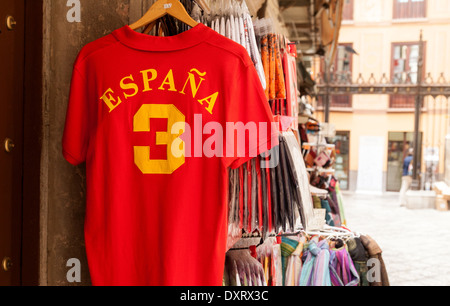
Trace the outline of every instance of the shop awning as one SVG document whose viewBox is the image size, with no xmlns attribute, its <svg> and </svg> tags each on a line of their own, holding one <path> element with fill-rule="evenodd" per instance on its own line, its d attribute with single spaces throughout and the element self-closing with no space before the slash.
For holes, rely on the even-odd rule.
<svg viewBox="0 0 450 306">
<path fill-rule="evenodd" d="M 334 57 L 338 43 L 343 11 L 344 0 L 279 0 L 280 13 L 289 32 L 289 37 L 292 41 L 296 41 L 300 43 L 300 49 L 304 54 L 311 55 L 321 51 L 326 57 L 329 60 Z"/>
</svg>

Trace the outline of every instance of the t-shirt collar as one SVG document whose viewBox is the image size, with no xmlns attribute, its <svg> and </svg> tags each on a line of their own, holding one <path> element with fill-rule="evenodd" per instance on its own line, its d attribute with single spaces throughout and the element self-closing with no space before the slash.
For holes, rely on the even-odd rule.
<svg viewBox="0 0 450 306">
<path fill-rule="evenodd" d="M 127 25 L 113 32 L 114 37 L 122 43 L 132 48 L 148 51 L 170 51 L 184 49 L 197 45 L 208 38 L 212 30 L 200 23 L 198 25 L 191 29 L 175 36 L 161 37 L 153 36 L 137 32 L 133 30 Z"/>
</svg>

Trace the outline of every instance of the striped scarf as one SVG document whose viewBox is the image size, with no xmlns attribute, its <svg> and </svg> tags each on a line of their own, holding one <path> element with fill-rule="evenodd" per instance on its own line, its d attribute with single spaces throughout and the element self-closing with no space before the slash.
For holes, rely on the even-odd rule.
<svg viewBox="0 0 450 306">
<path fill-rule="evenodd" d="M 281 247 L 282 265 L 283 285 L 285 285 L 285 278 L 287 263 L 289 257 L 296 249 L 299 244 L 299 242 L 285 237 L 282 237 L 282 242 L 280 246 Z"/>
<path fill-rule="evenodd" d="M 334 286 L 358 286 L 360 280 L 359 275 L 350 256 L 345 247 L 337 250 L 332 250 L 331 253 L 330 267 L 331 275 L 331 281 Z"/>
<path fill-rule="evenodd" d="M 311 242 L 308 247 L 308 253 L 307 258 L 303 266 L 302 271 L 300 278 L 300 286 L 331 286 L 330 272 L 329 268 L 330 264 L 330 254 L 329 247 L 326 241 L 322 241 L 317 244 L 315 242 Z"/>
</svg>

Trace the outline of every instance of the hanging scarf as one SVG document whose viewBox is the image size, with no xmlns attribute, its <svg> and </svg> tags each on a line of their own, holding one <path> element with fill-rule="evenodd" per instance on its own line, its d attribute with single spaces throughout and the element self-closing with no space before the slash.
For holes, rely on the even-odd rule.
<svg viewBox="0 0 450 306">
<path fill-rule="evenodd" d="M 291 255 L 296 249 L 299 244 L 299 242 L 285 237 L 282 237 L 281 249 L 282 265 L 283 285 L 287 284 L 286 283 L 285 281 L 286 271 L 288 259 Z"/>
<path fill-rule="evenodd" d="M 282 265 L 280 244 L 275 244 L 273 245 L 272 258 L 272 268 L 273 286 L 283 286 Z"/>
<path fill-rule="evenodd" d="M 321 200 L 322 208 L 326 210 L 326 221 L 327 225 L 331 226 L 335 226 L 334 220 L 333 220 L 331 208 L 329 204 L 328 200 L 323 199 Z"/>
<path fill-rule="evenodd" d="M 286 271 L 285 276 L 285 286 L 299 286 L 299 282 L 302 266 L 302 262 L 301 258 L 304 246 L 304 241 L 300 241 L 296 249 L 289 257 L 287 263 Z"/>
<path fill-rule="evenodd" d="M 308 253 L 307 258 L 303 266 L 300 279 L 300 286 L 330 286 L 332 285 L 330 277 L 329 262 L 330 264 L 330 254 L 329 247 L 325 239 L 317 244 L 314 242 L 310 242 L 308 249 Z"/>
<path fill-rule="evenodd" d="M 341 192 L 340 187 L 338 182 L 335 188 L 338 201 L 339 208 L 340 212 L 340 214 L 342 225 L 346 225 L 346 220 L 344 206 Z"/>
<path fill-rule="evenodd" d="M 331 273 L 331 281 L 334 286 L 358 286 L 360 280 L 359 275 L 347 250 L 344 246 L 340 249 L 331 251 L 330 269 Z"/>
</svg>

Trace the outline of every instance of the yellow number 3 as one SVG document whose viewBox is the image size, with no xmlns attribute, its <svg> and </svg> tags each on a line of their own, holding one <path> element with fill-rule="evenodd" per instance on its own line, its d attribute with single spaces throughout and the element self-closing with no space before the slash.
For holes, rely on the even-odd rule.
<svg viewBox="0 0 450 306">
<path fill-rule="evenodd" d="M 185 163 L 185 143 L 179 138 L 185 131 L 185 116 L 173 105 L 146 104 L 141 107 L 134 117 L 134 132 L 151 132 L 150 119 L 168 119 L 168 127 L 166 132 L 156 132 L 156 145 L 167 145 L 167 160 L 154 160 L 150 159 L 150 146 L 134 146 L 134 161 L 138 168 L 145 174 L 171 174 L 179 168 Z"/>
</svg>

